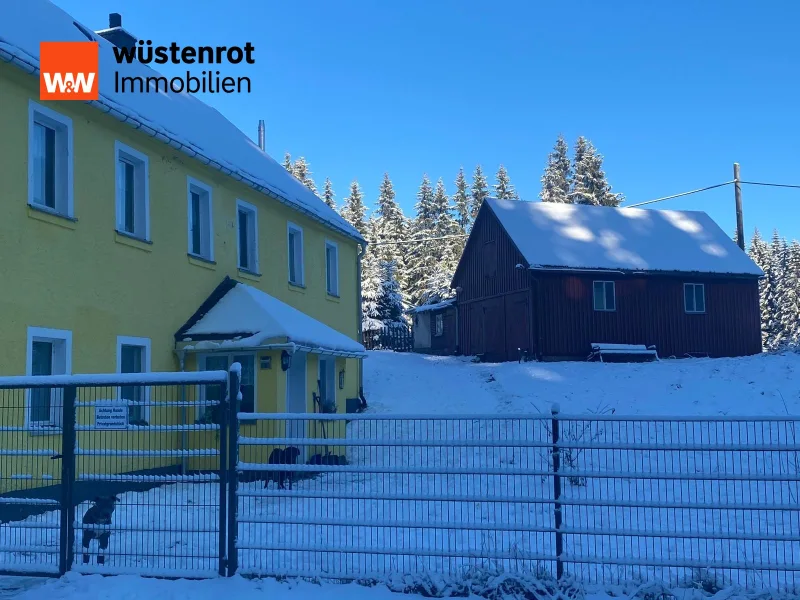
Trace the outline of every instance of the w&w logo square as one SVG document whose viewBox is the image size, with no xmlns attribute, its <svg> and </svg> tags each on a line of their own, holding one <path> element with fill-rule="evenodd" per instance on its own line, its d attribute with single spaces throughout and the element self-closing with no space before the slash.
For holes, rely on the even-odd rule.
<svg viewBox="0 0 800 600">
<path fill-rule="evenodd" d="M 98 70 L 99 66 L 99 47 L 97 42 L 40 42 L 40 100 L 97 100 L 99 96 Z"/>
</svg>

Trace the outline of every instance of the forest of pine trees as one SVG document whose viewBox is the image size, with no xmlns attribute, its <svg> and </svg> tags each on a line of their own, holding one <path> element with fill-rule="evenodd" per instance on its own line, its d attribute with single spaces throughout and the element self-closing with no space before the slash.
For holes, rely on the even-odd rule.
<svg viewBox="0 0 800 600">
<path fill-rule="evenodd" d="M 775 230 L 770 241 L 765 240 L 756 228 L 750 244 L 749 255 L 764 272 L 765 276 L 760 283 L 760 303 L 763 345 L 766 350 L 777 350 L 800 345 L 800 243 L 796 239 L 790 243 Z"/>
<path fill-rule="evenodd" d="M 285 168 L 353 226 L 370 242 L 362 261 L 362 296 L 363 330 L 370 331 L 386 327 L 408 325 L 404 311 L 409 307 L 439 302 L 453 296 L 450 284 L 473 222 L 484 200 L 489 197 L 520 200 L 505 167 L 500 164 L 491 187 L 480 165 L 474 169 L 470 182 L 462 167 L 452 182 L 452 195 L 448 194 L 448 184 L 441 178 L 434 183 L 424 174 L 417 194 L 414 215 L 406 216 L 399 204 L 389 174 L 385 173 L 372 209 L 368 210 L 364 192 L 356 179 L 352 182 L 345 198 L 338 204 L 330 179 L 326 178 L 321 193 L 316 187 L 308 162 L 302 156 L 294 160 L 287 152 L 283 164 Z"/>
</svg>

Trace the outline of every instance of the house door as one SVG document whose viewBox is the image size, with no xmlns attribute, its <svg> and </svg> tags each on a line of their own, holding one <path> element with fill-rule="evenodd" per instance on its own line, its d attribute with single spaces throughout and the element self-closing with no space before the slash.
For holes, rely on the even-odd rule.
<svg viewBox="0 0 800 600">
<path fill-rule="evenodd" d="M 530 355 L 532 351 L 530 342 L 529 321 L 529 312 L 528 291 L 505 295 L 506 360 L 511 361 L 520 360 L 520 350 L 527 351 Z"/>
<path fill-rule="evenodd" d="M 319 361 L 319 373 L 318 382 L 319 388 L 320 410 L 324 411 L 324 407 L 329 404 L 335 405 L 336 401 L 335 394 L 335 359 L 331 357 L 321 357 Z"/>
<path fill-rule="evenodd" d="M 286 413 L 307 413 L 307 354 L 303 352 L 295 352 L 292 357 L 290 368 L 286 372 L 287 380 Z M 307 429 L 305 420 L 287 420 L 286 427 L 287 437 L 296 438 L 305 438 Z M 301 452 L 302 462 L 305 462 L 306 447 L 298 447 Z"/>
</svg>

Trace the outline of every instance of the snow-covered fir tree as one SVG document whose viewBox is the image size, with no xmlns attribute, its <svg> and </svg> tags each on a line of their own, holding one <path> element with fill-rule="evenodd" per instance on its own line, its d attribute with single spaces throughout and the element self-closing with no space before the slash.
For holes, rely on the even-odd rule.
<svg viewBox="0 0 800 600">
<path fill-rule="evenodd" d="M 362 260 L 361 270 L 362 280 L 362 331 L 367 332 L 380 330 L 383 326 L 378 307 L 378 302 L 381 290 L 381 275 L 377 250 L 369 244 Z M 377 224 L 375 219 L 368 219 L 366 226 L 366 238 L 373 239 L 377 234 Z"/>
<path fill-rule="evenodd" d="M 471 197 L 470 202 L 471 216 L 473 223 L 485 199 L 489 197 L 489 189 L 487 180 L 480 165 L 477 165 L 473 175 L 473 180 L 471 188 Z"/>
<path fill-rule="evenodd" d="M 341 210 L 341 216 L 358 230 L 363 236 L 366 230 L 365 216 L 366 214 L 366 208 L 363 201 L 363 195 L 356 179 L 351 183 L 349 196 L 345 198 L 343 206 Z"/>
<path fill-rule="evenodd" d="M 519 200 L 519 197 L 514 187 L 511 183 L 506 168 L 501 164 L 495 177 L 496 181 L 494 185 L 495 194 L 495 198 L 503 200 Z"/>
<path fill-rule="evenodd" d="M 612 192 L 603 169 L 603 158 L 589 140 L 581 136 L 576 143 L 572 169 L 573 173 L 569 197 L 573 203 L 601 206 L 619 206 L 624 200 L 624 195 Z"/>
<path fill-rule="evenodd" d="M 380 268 L 381 275 L 380 280 L 380 290 L 377 304 L 379 318 L 384 327 L 395 327 L 406 326 L 406 322 L 403 314 L 403 302 L 399 284 L 396 277 L 396 264 L 392 261 L 380 261 Z"/>
<path fill-rule="evenodd" d="M 396 195 L 389 174 L 384 172 L 384 177 L 380 186 L 375 211 L 377 218 L 377 234 L 376 241 L 380 244 L 379 253 L 379 259 L 383 261 L 391 261 L 395 263 L 396 276 L 402 290 L 405 284 L 406 272 L 405 254 L 407 247 L 405 243 L 408 229 L 407 221 L 396 199 Z"/>
<path fill-rule="evenodd" d="M 406 290 L 408 299 L 412 306 L 418 305 L 426 286 L 428 277 L 435 265 L 437 260 L 436 247 L 436 241 L 429 239 L 434 237 L 435 224 L 434 213 L 434 192 L 427 174 L 425 174 L 417 195 L 417 202 L 415 206 L 415 217 L 411 225 L 410 238 L 413 243 L 409 245 L 406 254 L 407 271 L 406 280 Z"/>
<path fill-rule="evenodd" d="M 325 180 L 323 192 L 323 199 L 326 204 L 334 210 L 337 210 L 334 191 L 333 192 L 332 184 L 329 178 L 326 178 Z"/>
<path fill-rule="evenodd" d="M 795 240 L 789 245 L 787 267 L 785 275 L 787 279 L 786 286 L 786 292 L 784 296 L 784 306 L 782 327 L 786 329 L 786 338 L 789 344 L 796 346 L 800 346 L 800 242 Z"/>
<path fill-rule="evenodd" d="M 770 348 L 774 337 L 773 329 L 774 325 L 773 315 L 775 311 L 772 302 L 774 295 L 772 290 L 773 280 L 772 255 L 770 247 L 762 237 L 758 229 L 755 229 L 749 249 L 749 256 L 766 275 L 759 282 L 759 301 L 761 317 L 762 335 L 762 343 L 765 348 Z"/>
<path fill-rule="evenodd" d="M 768 345 L 769 349 L 778 349 L 784 346 L 788 342 L 787 337 L 791 333 L 786 329 L 787 311 L 786 300 L 788 295 L 787 280 L 789 253 L 789 246 L 786 240 L 782 238 L 776 228 L 770 245 L 771 261 L 771 268 L 768 274 L 770 281 L 769 295 L 767 303 L 771 310 L 770 319 L 767 325 L 771 335 Z"/>
<path fill-rule="evenodd" d="M 305 158 L 301 156 L 294 161 L 292 172 L 296 178 L 315 194 L 317 194 L 317 188 L 311 176 L 311 172 L 310 167 Z"/>
<path fill-rule="evenodd" d="M 471 228 L 472 216 L 470 202 L 469 186 L 465 177 L 463 167 L 461 167 L 455 181 L 456 190 L 453 196 L 453 203 L 458 225 L 461 233 L 468 234 Z"/>
<path fill-rule="evenodd" d="M 570 190 L 571 168 L 567 144 L 562 135 L 559 135 L 553 151 L 549 154 L 544 173 L 541 179 L 542 189 L 540 193 L 540 199 L 545 202 L 568 203 L 572 201 L 569 194 Z"/>
<path fill-rule="evenodd" d="M 284 158 L 283 166 L 290 174 L 294 175 L 294 167 L 292 162 L 290 153 L 286 151 Z"/>
</svg>

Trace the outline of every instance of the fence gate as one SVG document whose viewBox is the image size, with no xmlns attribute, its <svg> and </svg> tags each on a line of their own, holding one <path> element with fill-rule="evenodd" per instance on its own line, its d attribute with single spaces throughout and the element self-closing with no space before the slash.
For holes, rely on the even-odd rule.
<svg viewBox="0 0 800 600">
<path fill-rule="evenodd" d="M 227 457 L 227 372 L 215 372 L 4 378 L 0 384 L 0 431 L 4 436 L 1 453 L 0 482 L 3 486 L 0 498 L 0 574 L 60 575 L 69 570 L 85 573 L 120 574 L 128 573 L 175 577 L 205 577 L 225 574 Z"/>
</svg>

